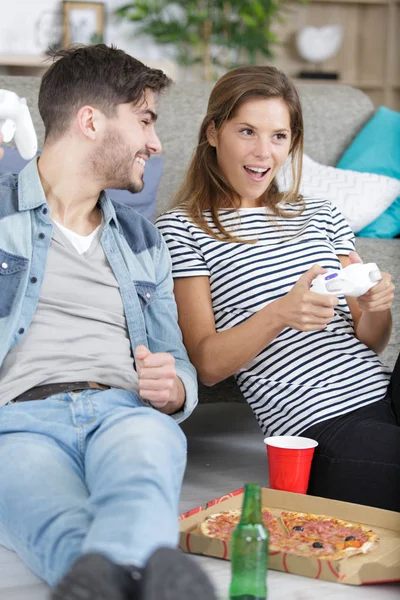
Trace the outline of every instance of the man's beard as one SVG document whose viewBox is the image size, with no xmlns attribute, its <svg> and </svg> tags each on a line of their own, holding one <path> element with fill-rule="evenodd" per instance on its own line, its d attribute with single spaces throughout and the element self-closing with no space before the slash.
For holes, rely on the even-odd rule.
<svg viewBox="0 0 400 600">
<path fill-rule="evenodd" d="M 104 187 L 108 188 L 126 190 L 132 193 L 137 193 L 143 190 L 144 184 L 143 180 L 134 182 L 132 174 L 133 166 L 136 159 L 131 150 L 123 140 L 120 134 L 110 130 L 105 137 L 102 147 L 95 150 L 90 159 L 90 166 L 95 175 L 102 179 L 105 183 Z M 144 149 L 139 152 L 140 154 L 149 155 L 148 149 Z"/>
</svg>

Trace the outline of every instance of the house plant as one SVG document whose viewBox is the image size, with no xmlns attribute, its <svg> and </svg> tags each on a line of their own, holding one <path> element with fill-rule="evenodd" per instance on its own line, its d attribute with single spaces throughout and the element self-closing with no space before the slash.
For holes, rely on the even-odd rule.
<svg viewBox="0 0 400 600">
<path fill-rule="evenodd" d="M 176 62 L 184 68 L 201 65 L 202 79 L 207 80 L 215 79 L 225 70 L 243 64 L 255 64 L 259 58 L 273 58 L 273 46 L 280 43 L 273 31 L 273 25 L 283 19 L 283 14 L 288 8 L 287 0 L 173 0 L 135 0 L 117 8 L 116 13 L 120 19 L 132 21 L 136 24 L 135 35 L 143 34 L 152 37 L 156 43 L 165 45 L 170 49 Z M 304 3 L 308 0 L 297 0 Z"/>
</svg>

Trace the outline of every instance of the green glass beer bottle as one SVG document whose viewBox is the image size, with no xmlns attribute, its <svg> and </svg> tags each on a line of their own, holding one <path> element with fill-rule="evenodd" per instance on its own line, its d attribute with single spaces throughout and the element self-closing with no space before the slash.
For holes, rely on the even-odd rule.
<svg viewBox="0 0 400 600">
<path fill-rule="evenodd" d="M 230 600 L 265 600 L 267 596 L 266 576 L 268 565 L 268 556 L 269 534 L 262 522 L 261 503 L 261 492 L 259 484 L 246 484 L 240 524 L 233 531 L 231 543 L 231 569 Z"/>
</svg>

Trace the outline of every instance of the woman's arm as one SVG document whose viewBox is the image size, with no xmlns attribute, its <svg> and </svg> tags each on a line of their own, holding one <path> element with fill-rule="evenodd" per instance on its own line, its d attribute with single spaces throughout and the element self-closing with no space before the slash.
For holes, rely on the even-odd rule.
<svg viewBox="0 0 400 600">
<path fill-rule="evenodd" d="M 310 292 L 309 288 L 314 278 L 325 270 L 316 265 L 302 275 L 287 295 L 269 304 L 242 323 L 222 332 L 216 332 L 209 280 L 206 276 L 179 278 L 175 280 L 174 292 L 178 307 L 179 323 L 190 359 L 196 368 L 200 379 L 206 385 L 213 385 L 235 373 L 269 344 L 286 327 L 304 331 L 311 331 L 324 328 L 333 317 L 337 299 L 330 295 L 323 296 Z"/>
<path fill-rule="evenodd" d="M 358 298 L 346 297 L 347 302 L 353 319 L 356 337 L 374 351 L 378 353 L 382 352 L 389 342 L 392 328 L 392 317 L 390 308 L 394 298 L 394 286 L 389 273 L 382 272 L 382 280 L 362 296 Z M 351 252 L 349 256 L 338 256 L 343 268 L 356 262 L 362 262 L 357 253 Z"/>
</svg>

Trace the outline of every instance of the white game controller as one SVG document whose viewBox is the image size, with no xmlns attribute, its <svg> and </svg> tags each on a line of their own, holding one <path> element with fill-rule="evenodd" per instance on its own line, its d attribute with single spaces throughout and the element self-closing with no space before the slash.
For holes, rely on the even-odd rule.
<svg viewBox="0 0 400 600">
<path fill-rule="evenodd" d="M 26 160 L 30 160 L 37 154 L 37 138 L 31 116 L 25 98 L 19 98 L 17 94 L 8 90 L 0 89 L 0 132 L 2 133 L 4 142 L 10 142 L 15 135 L 15 143 L 22 157 Z"/>
<path fill-rule="evenodd" d="M 354 263 L 338 271 L 330 270 L 323 274 L 318 275 L 314 280 L 311 286 L 310 290 L 319 294 L 328 294 L 358 297 L 364 294 L 382 279 L 381 272 L 375 263 Z"/>
</svg>

